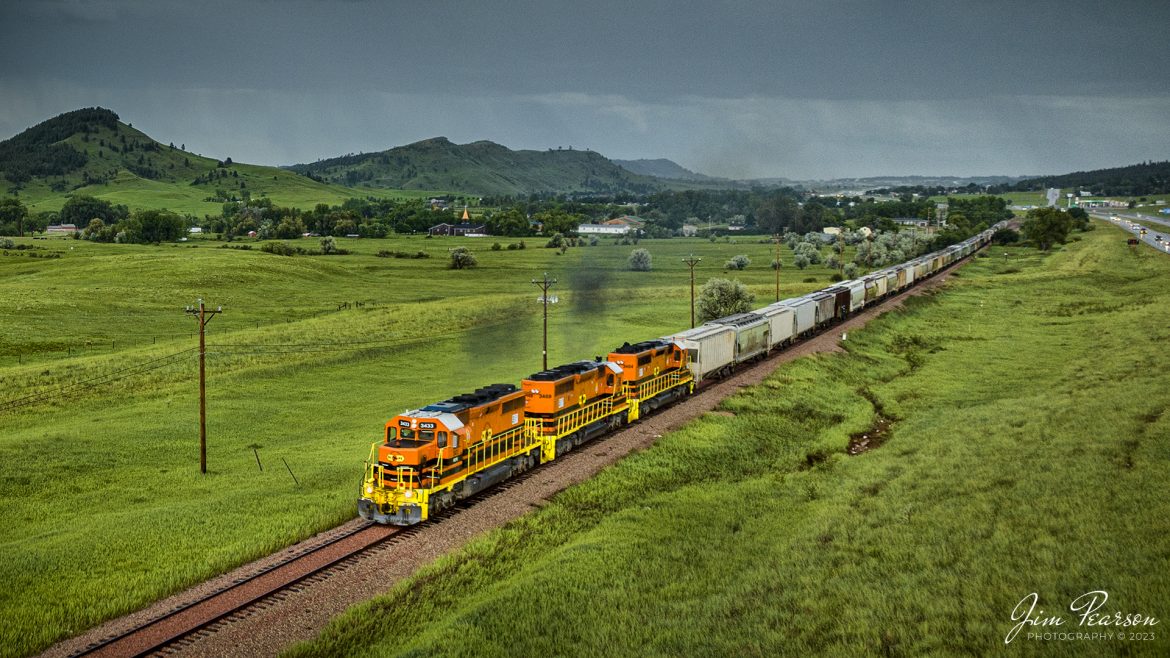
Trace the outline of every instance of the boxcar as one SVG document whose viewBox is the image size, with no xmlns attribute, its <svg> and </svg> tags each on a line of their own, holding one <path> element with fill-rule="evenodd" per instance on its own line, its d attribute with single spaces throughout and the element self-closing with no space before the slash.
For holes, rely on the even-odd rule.
<svg viewBox="0 0 1170 658">
<path fill-rule="evenodd" d="M 875 302 L 885 296 L 887 291 L 887 272 L 880 271 L 863 278 L 865 289 L 865 302 L 867 306 Z"/>
<path fill-rule="evenodd" d="M 714 320 L 707 324 L 713 324 L 734 327 L 736 334 L 734 361 L 740 363 L 753 359 L 765 353 L 770 349 L 770 324 L 766 318 L 756 313 L 748 312 L 732 315 Z"/>
<path fill-rule="evenodd" d="M 914 281 L 920 281 L 928 276 L 931 271 L 929 267 L 929 261 L 924 259 L 920 259 L 913 262 L 912 264 L 914 271 Z"/>
<path fill-rule="evenodd" d="M 853 313 L 863 308 L 865 304 L 865 282 L 859 279 L 842 282 L 840 285 L 848 289 L 850 294 L 849 312 Z"/>
<path fill-rule="evenodd" d="M 849 288 L 842 284 L 838 284 L 823 291 L 834 296 L 833 309 L 833 317 L 838 320 L 843 320 L 849 313 L 851 302 L 851 293 Z"/>
<path fill-rule="evenodd" d="M 814 299 L 807 297 L 794 298 L 780 301 L 772 305 L 786 307 L 792 309 L 795 317 L 795 333 L 798 335 L 803 335 L 812 330 L 816 325 L 816 317 L 817 305 Z"/>
<path fill-rule="evenodd" d="M 806 298 L 811 299 L 816 305 L 814 317 L 815 326 L 820 327 L 833 321 L 834 317 L 834 310 L 835 294 L 828 291 L 820 291 L 808 294 Z"/>
<path fill-rule="evenodd" d="M 688 351 L 689 359 L 688 365 L 697 383 L 708 377 L 717 375 L 725 369 L 729 371 L 735 362 L 736 336 L 735 327 L 708 324 L 667 336 L 664 340 L 676 342 Z"/>
<path fill-rule="evenodd" d="M 770 326 L 770 342 L 772 347 L 785 345 L 794 340 L 798 333 L 797 318 L 793 308 L 783 305 L 783 301 L 761 308 L 754 312 L 766 319 Z M 809 310 L 812 310 L 810 305 Z"/>
<path fill-rule="evenodd" d="M 900 291 L 913 283 L 914 279 L 914 267 L 910 264 L 902 264 L 897 266 L 897 289 Z"/>
</svg>

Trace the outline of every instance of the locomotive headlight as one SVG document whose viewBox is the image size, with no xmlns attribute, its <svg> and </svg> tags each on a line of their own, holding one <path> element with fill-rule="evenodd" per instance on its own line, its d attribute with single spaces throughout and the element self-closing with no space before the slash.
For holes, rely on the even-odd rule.
<svg viewBox="0 0 1170 658">
<path fill-rule="evenodd" d="M 365 488 L 365 490 L 366 494 L 371 495 L 372 495 L 374 489 L 372 484 L 368 484 Z"/>
<path fill-rule="evenodd" d="M 409 490 L 407 490 L 404 494 L 404 498 L 408 499 L 412 498 L 413 493 Z"/>
</svg>

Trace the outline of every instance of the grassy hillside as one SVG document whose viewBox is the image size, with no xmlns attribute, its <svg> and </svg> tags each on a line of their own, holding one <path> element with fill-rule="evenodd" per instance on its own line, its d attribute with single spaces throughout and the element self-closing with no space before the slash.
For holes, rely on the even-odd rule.
<svg viewBox="0 0 1170 658">
<path fill-rule="evenodd" d="M 644 193 L 695 185 L 634 174 L 595 152 L 575 150 L 515 151 L 486 140 L 458 146 L 441 136 L 385 151 L 333 158 L 309 164 L 294 165 L 291 169 L 329 183 L 356 186 L 360 189 L 396 188 L 407 189 L 457 189 L 465 192 L 487 195 L 524 195 L 543 192 Z"/>
<path fill-rule="evenodd" d="M 1104 227 L 1052 255 L 1002 246 L 961 271 L 942 293 L 918 300 L 848 336 L 847 353 L 808 358 L 783 367 L 761 385 L 742 392 L 705 417 L 554 499 L 551 504 L 435 563 L 382 597 L 342 615 L 318 640 L 291 652 L 292 656 L 797 655 L 1088 655 L 1166 655 L 1170 644 L 1159 624 L 1151 641 L 1113 638 L 1105 642 L 1016 639 L 1006 648 L 1013 609 L 1028 593 L 1038 593 L 1043 611 L 1068 619 L 1061 631 L 1117 631 L 1116 627 L 1078 628 L 1068 603 L 1088 591 L 1107 590 L 1110 598 L 1101 613 L 1146 614 L 1165 620 L 1170 600 L 1167 475 L 1170 464 L 1170 418 L 1162 391 L 1170 358 L 1159 346 L 1168 337 L 1170 260 L 1146 248 L 1131 256 L 1119 231 Z M 884 442 L 857 457 L 844 454 L 852 436 L 871 436 L 880 427 Z"/>
<path fill-rule="evenodd" d="M 72 194 L 84 194 L 127 205 L 131 208 L 163 208 L 199 216 L 220 213 L 224 198 L 250 193 L 254 197 L 270 197 L 279 205 L 310 208 L 319 203 L 338 204 L 359 194 L 352 190 L 315 181 L 280 168 L 217 161 L 182 150 L 182 145 L 162 144 L 122 121 L 111 111 L 98 108 L 64 114 L 0 143 L 0 173 L 6 180 L 6 194 L 17 194 L 32 212 L 58 210 Z M 426 190 L 381 190 L 363 191 L 360 196 L 411 197 L 434 193 Z"/>
<path fill-rule="evenodd" d="M 550 309 L 550 361 L 560 363 L 600 355 L 622 343 L 660 336 L 688 324 L 688 252 L 704 257 L 697 280 L 724 275 L 719 266 L 734 254 L 747 253 L 754 265 L 734 276 L 748 284 L 763 303 L 772 297 L 771 245 L 679 240 L 641 241 L 654 257 L 652 273 L 625 269 L 631 246 L 573 248 L 560 257 L 554 249 L 490 250 L 491 240 L 400 238 L 382 240 L 336 240 L 351 256 L 290 257 L 224 248 L 206 241 L 159 247 L 66 240 L 16 240 L 33 249 L 0 251 L 0 427 L 0 619 L 0 656 L 27 656 L 60 639 L 353 517 L 363 461 L 386 420 L 398 412 L 494 382 L 515 382 L 540 368 L 540 309 L 531 280 L 549 271 L 561 301 Z M 208 325 L 208 476 L 198 474 L 196 323 L 181 310 L 199 297 L 225 310 Z M 786 297 L 826 284 L 829 270 L 783 271 Z M 481 267 L 463 271 L 446 269 L 447 249 L 462 245 L 474 248 Z M 378 251 L 431 254 L 429 259 L 377 258 Z M 301 484 L 274 467 L 286 458 Z M 252 449 L 255 444 L 266 469 L 258 471 Z"/>
</svg>

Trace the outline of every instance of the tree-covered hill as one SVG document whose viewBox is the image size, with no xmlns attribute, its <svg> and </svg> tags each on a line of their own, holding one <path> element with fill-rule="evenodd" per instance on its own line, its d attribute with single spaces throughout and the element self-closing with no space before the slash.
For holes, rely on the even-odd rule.
<svg viewBox="0 0 1170 658">
<path fill-rule="evenodd" d="M 87 108 L 66 113 L 37 125 L 8 140 L 0 142 L 0 170 L 8 180 L 17 183 L 26 182 L 34 176 L 64 175 L 84 167 L 88 161 L 88 154 L 65 141 L 73 135 L 88 135 L 103 129 L 113 131 L 117 129 L 118 116 L 111 111 L 100 108 Z"/>
<path fill-rule="evenodd" d="M 644 194 L 666 189 L 695 186 L 633 173 L 595 152 L 569 149 L 545 150 L 513 150 L 489 141 L 479 141 L 462 145 L 456 144 L 444 137 L 437 137 L 384 151 L 345 156 L 289 167 L 294 171 L 324 182 L 364 188 L 437 189 L 453 189 L 476 194 L 500 196 L 539 193 L 589 193 L 608 194 L 627 193 Z"/>
<path fill-rule="evenodd" d="M 1094 195 L 1105 196 L 1140 196 L 1170 193 L 1170 161 L 1148 162 L 1122 167 L 1076 172 L 1062 175 L 1033 178 L 1021 181 L 1009 189 L 1018 191 L 1037 190 L 1053 187 L 1058 188 L 1076 188 L 1080 190 L 1091 191 Z"/>
<path fill-rule="evenodd" d="M 0 177 L 5 187 L 0 192 L 18 197 L 34 211 L 57 210 L 74 194 L 89 195 L 133 208 L 152 209 L 167 208 L 196 215 L 218 214 L 224 202 L 243 198 L 267 196 L 279 204 L 312 207 L 318 203 L 339 203 L 355 195 L 352 190 L 312 180 L 280 168 L 236 163 L 229 157 L 218 159 L 202 157 L 186 150 L 185 145 L 163 144 L 120 120 L 117 114 L 105 108 L 88 108 L 68 112 L 36 125 L 0 143 Z M 401 196 L 396 191 L 382 190 L 366 193 L 378 196 Z"/>
<path fill-rule="evenodd" d="M 0 171 L 17 192 L 25 185 L 32 187 L 44 182 L 53 191 L 62 192 L 82 186 L 114 181 L 122 170 L 149 180 L 167 182 L 190 181 L 217 166 L 218 161 L 193 155 L 172 144 L 164 146 L 147 135 L 120 121 L 117 113 L 101 108 L 87 108 L 62 114 L 32 127 L 0 144 Z"/>
</svg>

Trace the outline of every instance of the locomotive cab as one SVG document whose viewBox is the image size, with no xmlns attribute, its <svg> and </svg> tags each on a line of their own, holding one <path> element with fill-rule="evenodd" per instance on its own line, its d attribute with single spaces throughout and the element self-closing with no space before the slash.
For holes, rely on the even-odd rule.
<svg viewBox="0 0 1170 658">
<path fill-rule="evenodd" d="M 377 447 L 377 462 L 383 468 L 387 480 L 404 488 L 414 488 L 442 478 L 441 462 L 455 466 L 462 451 L 461 446 L 466 444 L 467 428 L 456 414 L 442 413 L 430 407 L 399 415 L 386 424 L 383 444 Z"/>
<path fill-rule="evenodd" d="M 535 463 L 535 458 L 527 458 L 524 453 L 534 447 L 525 437 L 523 408 L 525 401 L 524 393 L 512 384 L 497 384 L 398 415 L 385 424 L 382 440 L 373 445 L 358 503 L 359 513 L 363 518 L 398 525 L 408 525 L 427 519 L 432 511 L 448 507 L 516 471 L 526 469 Z"/>
</svg>

